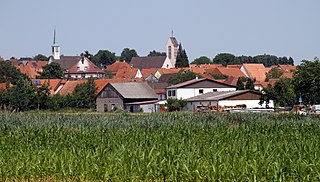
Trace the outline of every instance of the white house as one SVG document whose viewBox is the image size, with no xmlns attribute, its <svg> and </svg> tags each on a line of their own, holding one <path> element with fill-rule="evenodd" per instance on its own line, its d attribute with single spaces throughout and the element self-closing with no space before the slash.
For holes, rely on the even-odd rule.
<svg viewBox="0 0 320 182">
<path fill-rule="evenodd" d="M 216 92 L 212 92 L 186 99 L 187 103 L 187 109 L 190 110 L 196 110 L 199 106 L 202 107 L 202 106 L 209 107 L 213 107 L 230 108 L 239 106 L 247 108 L 266 108 L 266 102 L 261 105 L 259 104 L 262 93 L 257 91 L 247 90 L 238 90 L 238 91 Z M 268 105 L 271 109 L 274 105 L 272 99 Z"/>
<path fill-rule="evenodd" d="M 203 78 L 199 79 L 195 79 L 185 82 L 174 85 L 167 87 L 167 98 L 170 98 L 185 99 L 193 97 L 204 94 L 210 92 L 232 91 L 236 91 L 236 86 L 231 85 L 220 82 L 207 78 Z"/>
</svg>

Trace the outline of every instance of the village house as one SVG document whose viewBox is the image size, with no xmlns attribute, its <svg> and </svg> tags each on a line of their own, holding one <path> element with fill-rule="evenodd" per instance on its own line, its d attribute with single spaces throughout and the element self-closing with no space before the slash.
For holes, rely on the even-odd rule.
<svg viewBox="0 0 320 182">
<path fill-rule="evenodd" d="M 101 112 L 111 111 L 116 109 L 120 109 L 131 112 L 141 112 L 139 111 L 148 112 L 156 112 L 157 108 L 155 103 L 158 102 L 158 98 L 151 87 L 147 83 L 143 82 L 120 82 L 116 83 L 109 83 L 98 93 L 96 101 L 96 111 Z"/>
<path fill-rule="evenodd" d="M 55 32 L 54 34 L 54 38 L 52 48 L 52 56 L 49 57 L 49 65 L 53 62 L 58 63 L 65 71 L 65 77 L 69 79 L 78 79 L 97 78 L 104 78 L 106 74 L 91 61 L 86 57 L 84 56 L 62 56 L 60 51 L 61 51 L 60 47 L 57 43 L 56 45 L 55 36 Z"/>
<path fill-rule="evenodd" d="M 233 91 L 237 90 L 235 86 L 220 82 L 217 81 L 212 79 L 207 78 L 203 78 L 199 79 L 197 78 L 192 80 L 181 83 L 167 87 L 167 98 L 187 99 L 195 96 L 204 94 L 210 92 Z"/>
<path fill-rule="evenodd" d="M 237 91 L 233 91 L 215 92 L 211 92 L 193 97 L 186 99 L 187 103 L 187 110 L 195 111 L 196 110 L 203 107 L 208 108 L 215 108 L 215 110 L 221 110 L 219 111 L 235 108 L 243 108 L 241 109 L 247 108 L 245 109 L 252 108 L 266 108 L 265 102 L 261 105 L 259 104 L 262 93 L 257 91 L 247 90 L 239 90 Z M 271 108 L 275 107 L 274 106 L 273 101 L 271 100 L 268 106 Z"/>
</svg>

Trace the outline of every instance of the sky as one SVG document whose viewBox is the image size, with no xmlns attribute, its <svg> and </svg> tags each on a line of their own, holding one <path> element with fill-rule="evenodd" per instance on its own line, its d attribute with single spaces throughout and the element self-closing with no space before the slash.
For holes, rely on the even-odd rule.
<svg viewBox="0 0 320 182">
<path fill-rule="evenodd" d="M 136 50 L 140 56 L 145 56 L 152 50 L 164 52 L 166 43 L 173 30 L 175 36 L 187 53 L 190 62 L 201 56 L 212 58 L 219 53 L 231 53 L 237 56 L 245 55 L 252 56 L 263 54 L 292 57 L 297 65 L 303 59 L 312 60 L 316 57 L 320 57 L 320 9 L 320 0 L 198 0 L 118 0 L 114 1 L 100 0 L 0 0 L 0 56 L 7 59 L 11 57 L 32 57 L 38 54 L 51 55 L 51 47 L 53 40 L 54 27 L 57 33 L 57 42 L 61 47 L 62 55 L 79 55 L 86 50 L 95 55 L 100 50 L 109 50 L 119 55 L 124 48 L 131 48 Z"/>
</svg>

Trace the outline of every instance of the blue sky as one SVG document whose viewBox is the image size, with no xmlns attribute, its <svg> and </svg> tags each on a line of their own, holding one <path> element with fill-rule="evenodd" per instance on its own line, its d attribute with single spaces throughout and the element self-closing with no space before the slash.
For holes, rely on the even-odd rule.
<svg viewBox="0 0 320 182">
<path fill-rule="evenodd" d="M 197 0 L 164 0 L 160 1 L 144 0 L 119 0 L 115 1 L 97 0 L 86 1 L 74 0 L 0 0 L 0 56 L 8 59 L 12 56 L 17 57 L 30 57 L 40 53 L 50 55 L 54 26 L 57 30 L 57 42 L 61 47 L 62 55 L 78 55 L 86 50 L 94 54 L 101 49 L 107 49 L 119 55 L 124 47 L 135 48 L 140 56 L 145 56 L 152 50 L 165 51 L 165 44 L 173 29 L 175 36 L 186 50 L 190 61 L 203 55 L 212 58 L 218 53 L 226 52 L 238 55 L 246 55 L 271 54 L 279 56 L 293 57 L 297 65 L 303 59 L 312 59 L 319 56 L 320 30 L 320 0 L 314 0 Z"/>
</svg>

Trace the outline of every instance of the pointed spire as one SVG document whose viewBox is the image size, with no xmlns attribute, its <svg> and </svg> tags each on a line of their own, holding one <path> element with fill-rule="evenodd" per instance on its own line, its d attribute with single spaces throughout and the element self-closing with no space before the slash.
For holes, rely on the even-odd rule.
<svg viewBox="0 0 320 182">
<path fill-rule="evenodd" d="M 54 28 L 54 34 L 53 45 L 57 44 L 56 43 L 56 28 Z"/>
</svg>

